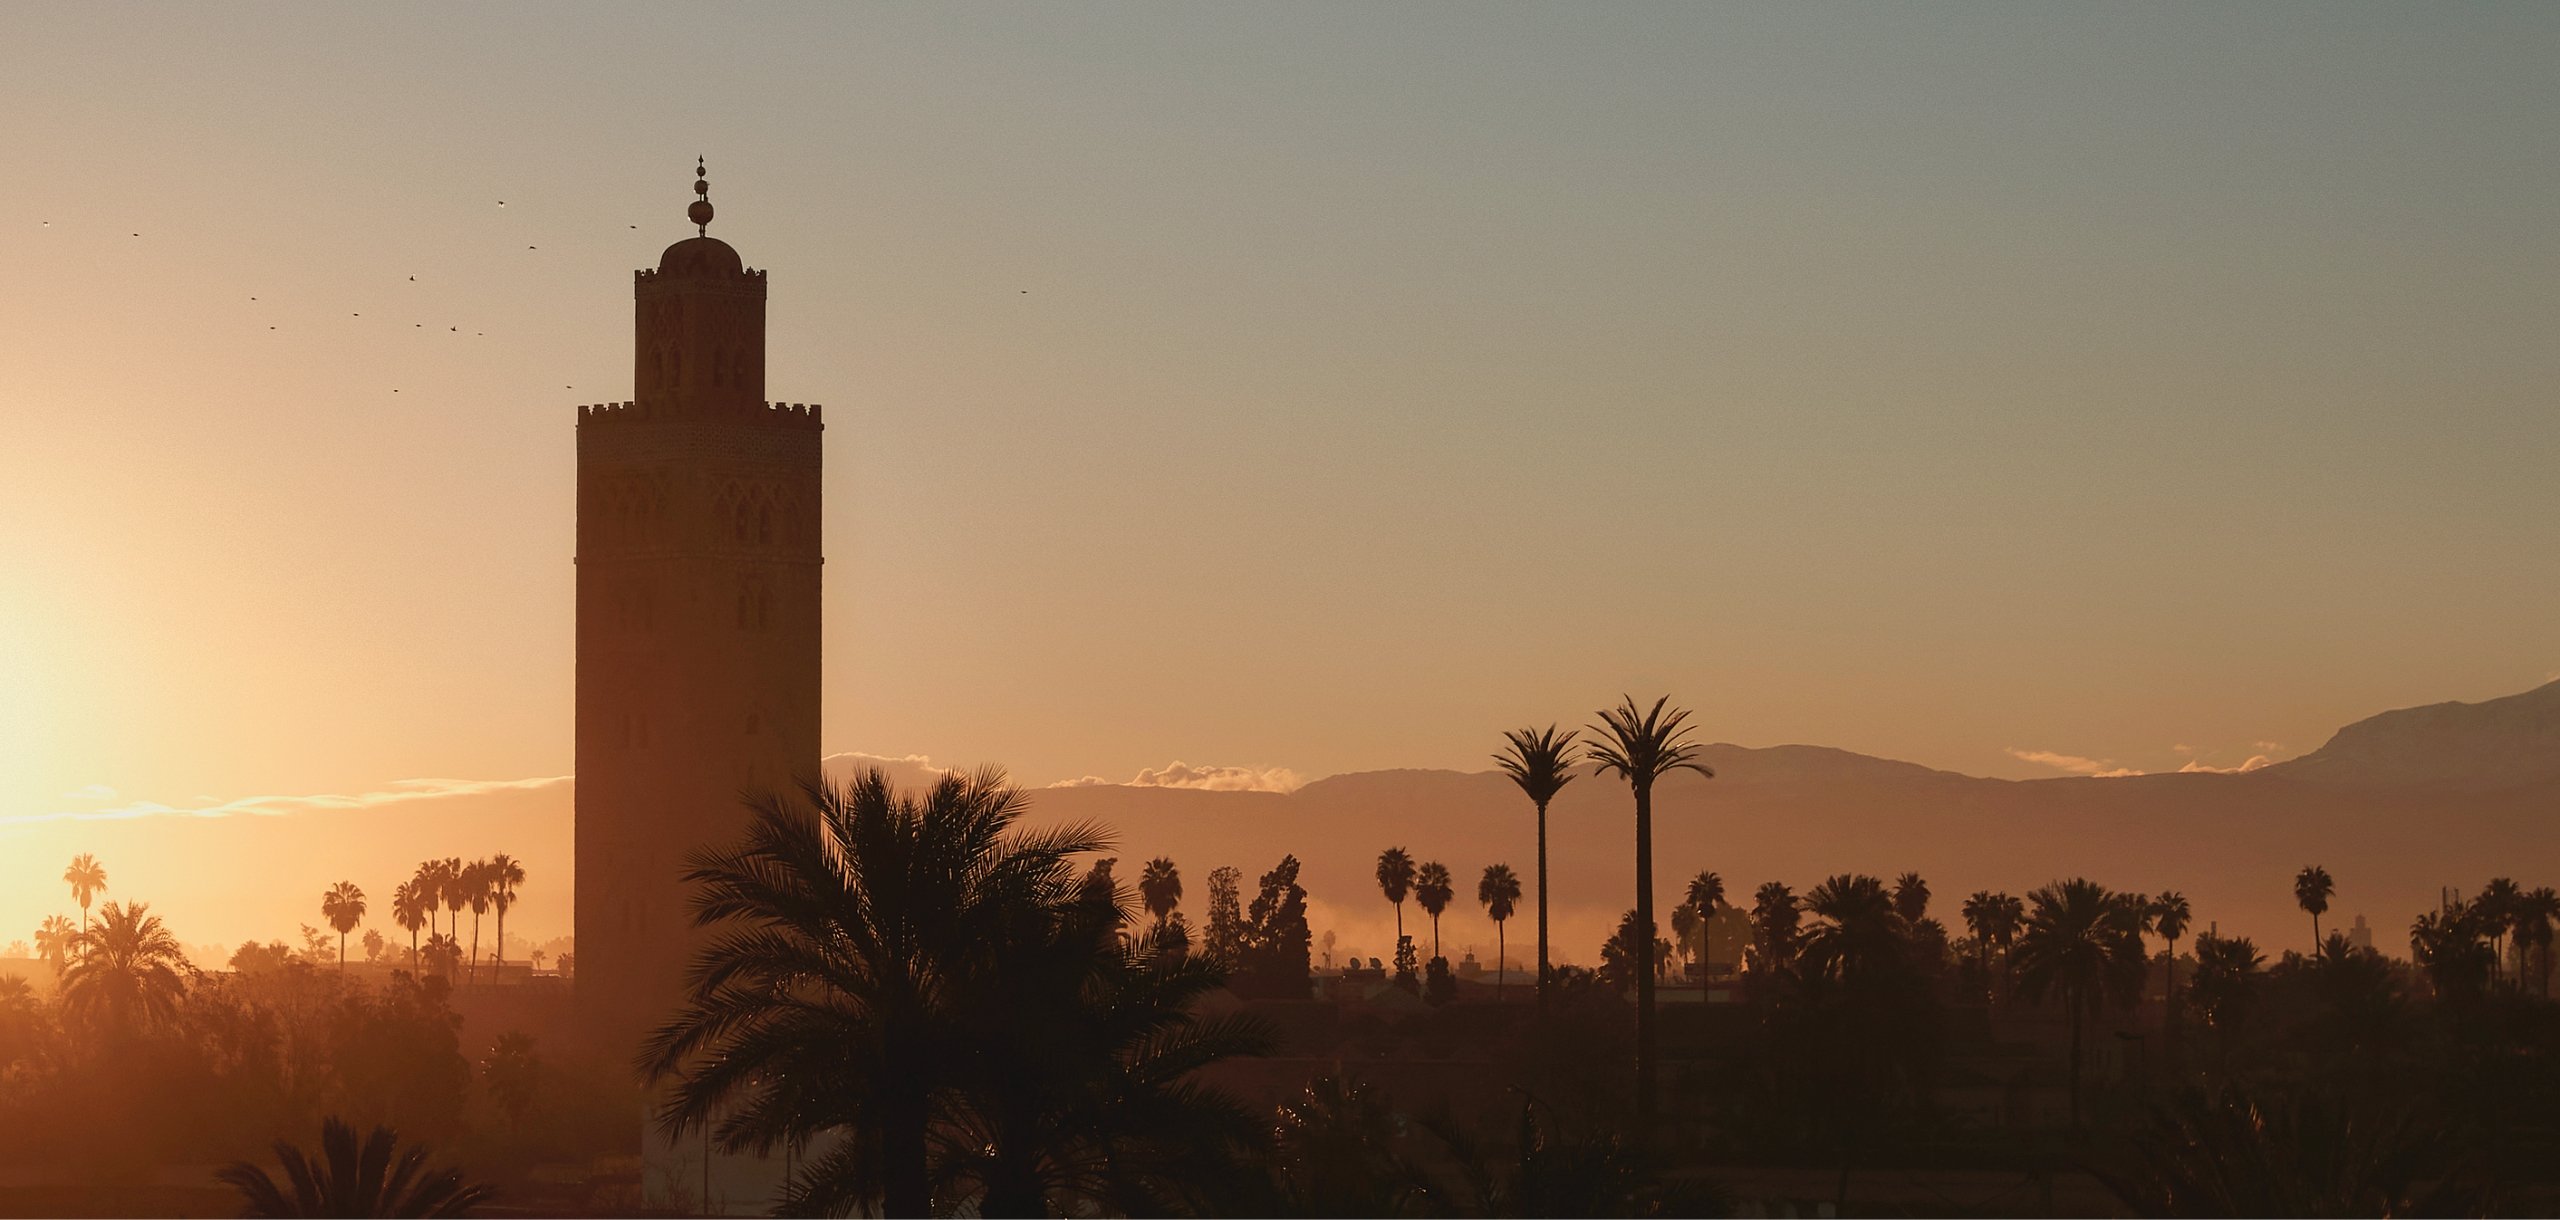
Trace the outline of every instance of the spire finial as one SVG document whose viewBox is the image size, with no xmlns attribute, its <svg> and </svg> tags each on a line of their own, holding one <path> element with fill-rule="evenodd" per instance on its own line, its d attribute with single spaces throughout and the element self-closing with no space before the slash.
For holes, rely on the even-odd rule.
<svg viewBox="0 0 2560 1220">
<path fill-rule="evenodd" d="M 707 225 L 714 215 L 714 210 L 708 199 L 707 167 L 704 158 L 697 156 L 697 180 L 693 187 L 698 198 L 688 208 L 688 217 L 697 224 L 698 235 L 707 236 Z"/>
</svg>

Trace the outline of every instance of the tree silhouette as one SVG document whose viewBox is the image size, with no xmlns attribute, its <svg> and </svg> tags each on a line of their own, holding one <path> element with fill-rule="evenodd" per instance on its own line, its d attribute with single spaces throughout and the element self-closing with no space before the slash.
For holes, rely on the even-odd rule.
<svg viewBox="0 0 2560 1220">
<path fill-rule="evenodd" d="M 1183 894 L 1182 880 L 1176 863 L 1168 857 L 1158 857 L 1147 862 L 1143 869 L 1139 887 L 1143 902 L 1158 928 L 1164 927 L 1178 908 Z"/>
<path fill-rule="evenodd" d="M 93 898 L 107 888 L 107 874 L 91 853 L 82 853 L 71 861 L 63 877 L 82 913 L 81 932 L 85 935 L 89 927 L 88 912 Z"/>
<path fill-rule="evenodd" d="M 436 880 L 441 900 L 448 913 L 447 934 L 459 949 L 459 914 L 470 902 L 471 879 L 462 860 L 458 857 L 444 859 L 437 867 Z"/>
<path fill-rule="evenodd" d="M 2101 1003 L 2110 998 L 2127 1005 L 2138 999 L 2147 970 L 2147 955 L 2142 939 L 2142 906 L 2139 897 L 2110 892 L 2092 881 L 2078 878 L 2041 887 L 2029 896 L 2031 908 L 2017 946 L 2017 984 L 2022 997 L 2039 1004 L 2050 994 L 2061 998 L 2070 1032 L 2069 1071 L 2069 1116 L 2074 1131 L 2081 1128 L 2083 1042 L 2087 1025 Z"/>
<path fill-rule="evenodd" d="M 1414 898 L 1431 919 L 1433 940 L 1433 961 L 1445 960 L 1441 947 L 1439 930 L 1440 918 L 1454 900 L 1454 882 L 1450 871 L 1445 865 L 1435 861 L 1422 864 L 1417 872 L 1414 887 Z"/>
<path fill-rule="evenodd" d="M 42 920 L 35 933 L 35 945 L 40 958 L 50 964 L 58 977 L 64 970 L 72 953 L 76 951 L 82 931 L 67 918 L 59 915 L 51 915 Z"/>
<path fill-rule="evenodd" d="M 2190 1002 L 2213 1035 L 2216 1058 L 2227 1064 L 2239 1029 L 2253 1003 L 2256 984 L 2264 958 L 2249 938 L 2225 937 L 2209 931 L 2196 937 L 2193 946 L 2198 965 L 2189 988 Z"/>
<path fill-rule="evenodd" d="M 1805 908 L 1819 920 L 1803 937 L 1798 957 L 1806 976 L 1846 983 L 1897 964 L 1904 952 L 1907 927 L 1882 880 L 1873 876 L 1840 874 L 1829 878 L 1806 894 Z"/>
<path fill-rule="evenodd" d="M 411 971 L 419 970 L 419 932 L 422 927 L 431 923 L 436 901 L 422 887 L 422 877 L 400 883 L 395 889 L 392 900 L 393 918 L 397 925 L 410 932 L 412 938 Z"/>
<path fill-rule="evenodd" d="M 1575 741 L 1579 731 L 1566 731 L 1560 735 L 1553 724 L 1544 729 L 1526 728 L 1506 731 L 1507 746 L 1494 756 L 1498 765 L 1532 801 L 1536 810 L 1537 966 L 1537 1000 L 1540 1013 L 1546 1010 L 1551 972 L 1548 918 L 1547 810 L 1552 799 L 1573 777 L 1570 771 L 1577 761 Z"/>
<path fill-rule="evenodd" d="M 1257 896 L 1246 910 L 1233 988 L 1245 998 L 1307 999 L 1312 989 L 1311 971 L 1312 935 L 1306 917 L 1306 892 L 1298 882 L 1301 864 L 1292 853 L 1259 879 Z"/>
<path fill-rule="evenodd" d="M 1497 1003 L 1501 997 L 1507 974 L 1507 921 L 1515 912 L 1522 893 L 1522 884 L 1507 864 L 1496 863 L 1487 866 L 1479 883 L 1478 898 L 1497 927 L 1497 956 L 1496 961 Z"/>
<path fill-rule="evenodd" d="M 1243 938 L 1243 911 L 1240 893 L 1241 870 L 1233 866 L 1221 866 L 1212 870 L 1209 876 L 1209 899 L 1206 925 L 1203 930 L 1202 947 L 1206 955 L 1225 969 L 1234 970 L 1240 961 Z"/>
<path fill-rule="evenodd" d="M 475 985 L 478 956 L 478 938 L 481 917 L 490 909 L 494 889 L 490 863 L 487 859 L 473 861 L 461 869 L 459 882 L 465 899 L 474 916 L 473 935 L 470 944 L 470 965 L 467 981 Z"/>
<path fill-rule="evenodd" d="M 345 962 L 345 941 L 347 936 L 361 921 L 366 912 L 366 900 L 362 890 L 349 881 L 343 881 L 331 887 L 323 896 L 321 907 L 324 917 L 339 934 L 338 964 L 342 973 Z"/>
<path fill-rule="evenodd" d="M 2422 913 L 2413 923 L 2411 930 L 2412 956 L 2441 1000 L 2463 1008 L 2478 1000 L 2486 990 L 2495 964 L 2495 953 L 2486 942 L 2486 922 L 2473 904 L 2450 902 L 2438 911 Z"/>
<path fill-rule="evenodd" d="M 2329 908 L 2329 901 L 2335 891 L 2334 883 L 2324 867 L 2306 865 L 2295 878 L 2294 891 L 2298 906 L 2311 916 L 2314 929 L 2313 945 L 2316 953 L 2321 938 L 2319 918 Z"/>
<path fill-rule="evenodd" d="M 1892 900 L 1895 912 L 1906 924 L 1917 925 L 1925 918 L 1931 892 L 1925 881 L 1918 872 L 1905 872 L 1894 882 Z"/>
<path fill-rule="evenodd" d="M 1382 852 L 1376 865 L 1375 876 L 1384 895 L 1394 906 L 1396 932 L 1400 942 L 1405 938 L 1401 918 L 1401 905 L 1411 891 L 1416 878 L 1416 867 L 1411 857 L 1402 847 L 1392 847 Z"/>
<path fill-rule="evenodd" d="M 2516 921 L 2524 893 L 2512 878 L 2496 877 L 2484 885 L 2474 902 L 2481 924 L 2492 943 L 2493 951 L 2492 980 L 2503 980 L 2506 972 L 2508 936 Z"/>
<path fill-rule="evenodd" d="M 239 1160 L 216 1172 L 217 1179 L 236 1188 L 244 1198 L 243 1216 L 259 1217 L 462 1217 L 493 1195 L 490 1186 L 467 1183 L 459 1169 L 426 1170 L 427 1149 L 414 1144 L 394 1158 L 397 1136 L 389 1127 L 376 1126 L 359 1147 L 354 1129 L 333 1116 L 323 1121 L 321 1155 L 313 1159 L 288 1142 L 279 1139 L 273 1146 L 287 1179 L 281 1186 L 261 1167 Z"/>
<path fill-rule="evenodd" d="M 2164 1053 L 2173 1070 L 2178 1063 L 2179 1016 L 2176 967 L 2177 943 L 2193 918 L 2188 898 L 2176 891 L 2166 891 L 2151 902 L 2152 927 L 2168 945 L 2164 957 L 2165 980 L 2163 1014 Z"/>
<path fill-rule="evenodd" d="M 982 1215 L 1157 1209 L 1141 1199 L 1169 1195 L 1220 1140 L 1249 1138 L 1220 1097 L 1187 1082 L 1191 1069 L 1255 1046 L 1258 1028 L 1194 1014 L 1193 1002 L 1222 978 L 1206 958 L 1158 959 L 1144 939 L 1121 946 L 1116 892 L 1075 876 L 1070 858 L 1106 845 L 1093 826 L 1018 829 L 1025 801 L 995 770 L 945 777 L 921 797 L 899 795 L 876 767 L 842 785 L 808 784 L 798 800 L 757 799 L 741 844 L 691 857 L 694 923 L 712 938 L 694 961 L 685 1009 L 649 1039 L 640 1063 L 651 1079 L 674 1082 L 657 1120 L 671 1136 L 697 1127 L 728 1151 L 800 1150 L 818 1132 L 840 1129 L 849 1136 L 796 1172 L 777 1207 L 795 1215 L 855 1209 L 919 1216 L 955 1205 L 934 1191 L 978 1190 Z"/>
<path fill-rule="evenodd" d="M 1694 913 L 1699 935 L 1696 963 L 1699 971 L 1703 1003 L 1709 998 L 1712 990 L 1707 952 L 1711 941 L 1712 917 L 1727 904 L 1723 881 L 1716 872 L 1702 870 L 1690 880 L 1685 895 L 1684 908 Z"/>
<path fill-rule="evenodd" d="M 156 916 L 148 915 L 147 903 L 104 903 L 97 926 L 79 935 L 77 955 L 61 977 L 62 1004 L 66 1015 L 107 1031 L 128 1032 L 163 1026 L 175 1021 L 186 987 L 185 973 L 192 970 L 179 943 Z"/>
<path fill-rule="evenodd" d="M 367 953 L 369 963 L 379 962 L 388 948 L 388 943 L 378 929 L 368 929 L 361 942 Z"/>
<path fill-rule="evenodd" d="M 507 912 L 516 900 L 518 888 L 524 882 L 526 874 L 522 864 L 509 855 L 500 852 L 488 860 L 486 876 L 490 897 L 490 904 L 495 911 L 497 940 L 495 956 L 495 978 L 503 981 L 504 946 L 504 924 Z"/>
<path fill-rule="evenodd" d="M 2520 895 L 2511 925 L 2519 951 L 2519 960 L 2527 965 L 2536 983 L 2536 993 L 2544 999 L 2550 999 L 2551 953 L 2556 924 L 2560 924 L 2560 892 L 2550 887 L 2539 887 Z"/>
<path fill-rule="evenodd" d="M 424 948 L 425 963 L 428 969 L 449 983 L 460 972 L 462 963 L 462 949 L 450 933 L 438 932 L 429 937 Z"/>
<path fill-rule="evenodd" d="M 1751 919 L 1754 935 L 1752 968 L 1755 974 L 1777 975 L 1793 971 L 1796 967 L 1802 912 L 1797 899 L 1788 886 L 1778 881 L 1762 883 L 1755 893 Z"/>
<path fill-rule="evenodd" d="M 506 1116 L 511 1127 L 519 1129 L 532 1106 L 538 1091 L 542 1065 L 531 1036 L 520 1032 L 510 1031 L 499 1035 L 478 1068 L 491 1099 Z"/>
<path fill-rule="evenodd" d="M 1629 696 L 1616 708 L 1600 710 L 1601 724 L 1589 727 L 1594 736 L 1588 753 L 1597 774 L 1616 774 L 1628 782 L 1635 804 L 1635 922 L 1648 931 L 1637 943 L 1636 1125 L 1640 1135 L 1651 1133 L 1658 1092 L 1658 1032 L 1655 1000 L 1652 873 L 1652 790 L 1657 781 L 1675 770 L 1688 769 L 1712 779 L 1714 771 L 1693 759 L 1699 747 L 1689 741 L 1688 710 L 1669 708 L 1667 695 L 1647 710 L 1640 710 Z"/>
</svg>

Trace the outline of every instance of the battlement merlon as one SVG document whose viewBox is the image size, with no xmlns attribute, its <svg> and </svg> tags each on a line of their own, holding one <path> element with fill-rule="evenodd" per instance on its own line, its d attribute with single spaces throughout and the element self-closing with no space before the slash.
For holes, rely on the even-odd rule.
<svg viewBox="0 0 2560 1220">
<path fill-rule="evenodd" d="M 687 410 L 680 406 L 664 404 L 645 405 L 632 401 L 577 405 L 578 426 L 609 423 L 619 420 L 738 420 L 777 426 L 823 430 L 822 404 L 808 403 L 767 402 L 759 409 L 707 411 Z"/>
</svg>

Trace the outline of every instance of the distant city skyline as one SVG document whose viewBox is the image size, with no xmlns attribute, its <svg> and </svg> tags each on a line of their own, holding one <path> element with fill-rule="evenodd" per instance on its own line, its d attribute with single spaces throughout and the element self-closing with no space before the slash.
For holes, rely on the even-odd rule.
<svg viewBox="0 0 2560 1220">
<path fill-rule="evenodd" d="M 2560 22 L 2548 8 L 2097 11 L 1535 10 L 1461 24 L 1421 10 L 700 10 L 668 7 L 493 13 L 500 30 L 401 11 L 308 10 L 288 28 L 179 9 L 19 9 L 0 23 L 0 107 L 19 117 L 0 359 L 0 852 L 30 817 L 146 802 L 189 810 L 265 795 L 389 792 L 401 780 L 525 781 L 570 771 L 569 405 L 631 398 L 625 277 L 682 234 L 693 157 L 710 158 L 725 234 L 774 273 L 774 380 L 830 404 L 823 748 L 1005 765 L 1031 785 L 1189 765 L 1322 775 L 1400 766 L 1482 769 L 1502 727 L 1585 720 L 1621 693 L 1675 693 L 1712 741 L 1822 744 L 1991 777 L 2235 767 L 2310 751 L 2336 726 L 2387 707 L 2514 694 L 2560 673 L 2552 356 L 2560 104 L 2546 84 Z"/>
</svg>

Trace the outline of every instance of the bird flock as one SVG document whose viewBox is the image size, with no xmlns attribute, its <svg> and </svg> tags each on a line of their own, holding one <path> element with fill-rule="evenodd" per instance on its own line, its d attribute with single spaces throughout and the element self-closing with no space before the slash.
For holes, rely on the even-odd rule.
<svg viewBox="0 0 2560 1220">
<path fill-rule="evenodd" d="M 377 320 L 387 317 L 395 318 L 402 312 L 410 313 L 413 319 L 411 329 L 424 332 L 430 329 L 430 322 L 419 318 L 417 308 L 402 310 L 396 301 L 376 300 L 369 303 L 372 317 Z M 444 330 L 454 337 L 488 338 L 487 330 L 477 328 L 465 333 L 458 322 L 436 319 L 445 323 Z M 282 302 L 256 294 L 243 294 L 248 304 L 266 306 L 269 311 Z M 68 224 L 58 226 L 54 220 L 40 218 L 39 227 L 44 230 L 76 232 L 79 226 Z M 251 321 L 252 326 L 262 325 L 266 331 L 279 332 L 286 328 L 284 323 Z M 349 308 L 345 315 L 350 319 L 365 319 L 369 310 Z M 126 241 L 148 240 L 144 232 L 127 230 Z M 527 243 L 523 249 L 528 253 L 537 253 L 542 249 L 540 243 Z M 407 274 L 403 283 L 419 284 L 419 274 Z M 627 223 L 626 230 L 636 233 L 641 228 L 637 223 Z M 508 207 L 506 200 L 495 200 L 495 207 L 501 209 Z M 399 386 L 390 386 L 387 390 L 394 395 L 402 392 Z M 564 390 L 575 390 L 575 384 L 564 384 Z M 428 283 L 432 284 L 436 278 L 430 271 Z"/>
</svg>

